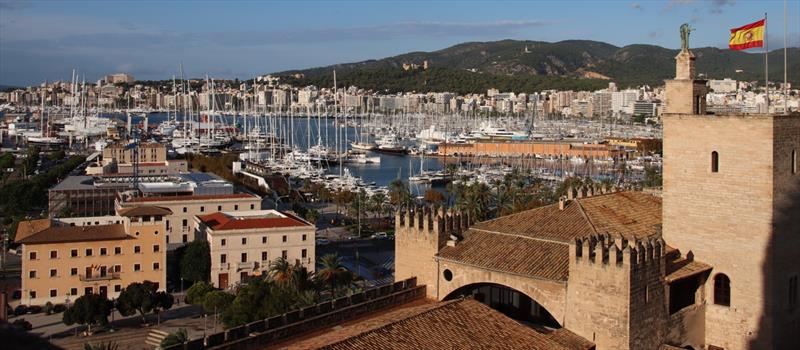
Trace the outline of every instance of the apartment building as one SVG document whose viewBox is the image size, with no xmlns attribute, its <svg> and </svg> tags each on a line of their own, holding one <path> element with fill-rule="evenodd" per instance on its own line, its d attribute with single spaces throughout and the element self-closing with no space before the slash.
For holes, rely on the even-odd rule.
<svg viewBox="0 0 800 350">
<path fill-rule="evenodd" d="M 226 289 L 246 280 L 248 276 L 260 275 L 268 271 L 271 262 L 281 256 L 293 264 L 298 262 L 313 272 L 315 259 L 315 226 L 303 219 L 288 213 L 271 210 L 257 210 L 241 212 L 219 212 L 195 217 L 195 227 L 199 234 L 204 234 L 210 246 L 211 262 L 211 272 L 210 281 L 215 287 Z"/>
<path fill-rule="evenodd" d="M 138 207 L 119 211 L 117 216 L 89 217 L 65 219 L 45 219 L 20 222 L 15 240 L 22 245 L 22 303 L 30 305 L 69 303 L 82 295 L 93 293 L 105 295 L 109 298 L 116 298 L 124 287 L 134 282 L 151 281 L 157 283 L 159 290 L 165 290 L 166 283 L 165 217 L 172 213 L 168 209 L 157 207 Z"/>
<path fill-rule="evenodd" d="M 194 228 L 194 216 L 205 215 L 216 212 L 229 212 L 234 213 L 257 210 L 261 209 L 261 197 L 253 194 L 241 193 L 232 194 L 188 195 L 156 197 L 134 197 L 122 196 L 117 202 L 117 208 L 131 208 L 156 205 L 170 210 L 171 214 L 165 217 L 165 235 L 167 250 L 173 250 L 196 239 L 206 239 L 204 234 L 198 235 Z"/>
</svg>

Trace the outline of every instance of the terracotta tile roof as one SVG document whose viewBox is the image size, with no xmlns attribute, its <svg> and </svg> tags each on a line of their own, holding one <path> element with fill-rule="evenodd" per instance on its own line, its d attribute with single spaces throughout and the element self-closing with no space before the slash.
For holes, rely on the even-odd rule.
<svg viewBox="0 0 800 350">
<path fill-rule="evenodd" d="M 559 210 L 558 203 L 478 223 L 471 227 L 487 231 L 505 233 L 557 241 L 568 242 L 576 238 L 599 233 L 619 234 L 627 238 L 642 238 L 655 234 L 661 226 L 661 198 L 639 192 L 617 192 L 608 194 L 576 199 L 567 203 L 564 210 Z"/>
<path fill-rule="evenodd" d="M 120 224 L 110 224 L 108 225 L 78 226 L 52 226 L 36 233 L 30 235 L 24 238 L 15 240 L 17 243 L 26 244 L 36 244 L 53 243 L 76 242 L 92 241 L 115 240 L 125 239 L 129 237 L 125 231 L 124 225 Z"/>
<path fill-rule="evenodd" d="M 293 227 L 312 226 L 312 225 L 296 217 L 284 214 L 287 217 L 280 217 L 276 216 L 268 217 L 236 217 L 220 212 L 215 213 L 198 217 L 205 225 L 216 231 L 225 230 L 236 230 L 261 228 L 266 229 L 272 228 Z"/>
<path fill-rule="evenodd" d="M 550 338 L 551 339 L 561 345 L 569 349 L 591 350 L 595 349 L 595 344 L 580 336 L 572 332 L 565 328 L 560 328 L 553 331 L 549 334 Z"/>
<path fill-rule="evenodd" d="M 665 278 L 666 282 L 670 283 L 682 279 L 700 274 L 711 270 L 712 266 L 696 260 L 689 260 L 684 257 L 680 257 L 673 260 L 668 259 L 665 268 L 666 277 Z"/>
<path fill-rule="evenodd" d="M 228 199 L 253 199 L 258 197 L 254 195 L 245 193 L 237 193 L 235 194 L 204 195 L 193 195 L 173 196 L 151 197 L 139 197 L 130 199 L 126 203 L 158 202 L 183 201 L 190 201 L 194 200 L 198 201 L 205 200 Z"/>
<path fill-rule="evenodd" d="M 23 239 L 31 235 L 42 231 L 52 226 L 52 220 L 48 218 L 47 219 L 29 220 L 19 222 L 17 228 L 15 239 L 18 243 L 22 238 Z"/>
<path fill-rule="evenodd" d="M 632 191 L 627 191 L 579 199 L 576 200 L 580 205 L 597 233 L 619 234 L 628 239 L 649 237 L 659 233 L 662 221 L 662 198 L 653 195 Z"/>
<path fill-rule="evenodd" d="M 559 210 L 558 204 L 545 206 L 505 216 L 496 219 L 473 224 L 473 228 L 489 231 L 568 242 L 573 239 L 585 236 L 592 233 L 592 228 L 582 213 L 580 206 L 573 202 L 569 202 L 564 210 Z"/>
<path fill-rule="evenodd" d="M 553 338 L 562 336 L 562 332 L 552 332 L 548 334 L 542 334 L 513 320 L 481 303 L 470 299 L 465 299 L 439 303 L 436 307 L 423 306 L 414 314 L 395 318 L 393 322 L 380 326 L 338 342 L 321 347 L 321 349 L 342 350 L 376 349 L 399 350 L 442 349 L 522 349 L 545 350 L 577 350 L 585 348 L 566 346 Z"/>
<path fill-rule="evenodd" d="M 464 234 L 464 239 L 453 246 L 444 246 L 437 255 L 440 259 L 453 261 L 483 268 L 502 271 L 516 274 L 566 282 L 568 276 L 569 258 L 569 246 L 563 243 L 534 239 L 521 236 L 493 233 L 471 229 Z"/>
<path fill-rule="evenodd" d="M 127 217 L 146 216 L 164 216 L 172 214 L 172 211 L 166 208 L 155 206 L 136 206 L 138 207 L 124 208 L 120 208 L 118 211 L 118 215 Z"/>
</svg>

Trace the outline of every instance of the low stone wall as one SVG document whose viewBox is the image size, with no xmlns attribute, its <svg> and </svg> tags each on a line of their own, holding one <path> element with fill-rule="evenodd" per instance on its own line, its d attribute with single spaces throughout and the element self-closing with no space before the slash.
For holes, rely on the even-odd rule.
<svg viewBox="0 0 800 350">
<path fill-rule="evenodd" d="M 233 328 L 198 339 L 194 339 L 183 344 L 179 344 L 163 349 L 167 350 L 226 349 L 246 349 L 261 348 L 274 342 L 282 340 L 356 318 L 363 315 L 405 303 L 409 301 L 425 297 L 425 285 L 418 286 L 415 277 L 392 284 L 374 288 L 349 296 L 339 298 L 287 313 Z"/>
</svg>

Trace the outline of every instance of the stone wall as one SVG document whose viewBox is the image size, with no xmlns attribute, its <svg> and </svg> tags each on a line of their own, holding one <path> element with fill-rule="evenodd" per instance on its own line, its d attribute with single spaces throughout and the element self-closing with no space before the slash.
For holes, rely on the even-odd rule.
<svg viewBox="0 0 800 350">
<path fill-rule="evenodd" d="M 800 117 L 730 116 L 666 115 L 664 119 L 664 156 L 663 233 L 665 241 L 685 254 L 692 253 L 696 259 L 714 266 L 705 286 L 707 306 L 705 318 L 706 346 L 713 345 L 728 349 L 773 348 L 775 315 L 779 314 L 783 334 L 793 334 L 787 329 L 793 322 L 795 335 L 798 330 L 797 322 L 788 317 L 789 311 L 776 305 L 787 299 L 788 275 L 798 272 L 798 234 L 789 239 L 786 232 L 774 232 L 775 223 L 784 222 L 783 230 L 797 229 L 797 218 L 779 217 L 782 208 L 798 208 L 797 199 L 797 177 L 789 178 L 788 153 L 792 143 L 800 149 Z M 714 275 L 725 273 L 731 280 L 731 306 L 714 305 Z M 711 172 L 711 155 L 715 150 L 719 155 L 719 172 Z M 778 245 L 775 239 L 784 239 Z M 781 273 L 773 273 L 780 267 Z"/>
<path fill-rule="evenodd" d="M 621 238 L 601 235 L 576 240 L 570 247 L 570 261 L 569 284 L 567 290 L 567 309 L 565 327 L 596 344 L 598 350 L 609 349 L 658 349 L 663 342 L 665 330 L 664 272 L 664 245 L 659 236 L 646 240 L 629 242 Z"/>
</svg>

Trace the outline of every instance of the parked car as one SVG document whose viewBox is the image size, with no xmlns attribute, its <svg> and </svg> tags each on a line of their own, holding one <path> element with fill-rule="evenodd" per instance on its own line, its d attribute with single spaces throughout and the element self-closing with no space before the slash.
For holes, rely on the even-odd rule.
<svg viewBox="0 0 800 350">
<path fill-rule="evenodd" d="M 25 305 L 18 305 L 14 310 L 14 315 L 18 316 L 21 315 L 26 314 L 27 312 L 28 307 Z"/>
<path fill-rule="evenodd" d="M 370 236 L 374 239 L 387 239 L 388 237 L 387 233 L 385 232 L 378 232 Z"/>
<path fill-rule="evenodd" d="M 318 240 L 317 238 L 315 244 L 319 246 L 326 245 L 330 244 L 330 241 L 328 239 L 320 238 Z"/>
<path fill-rule="evenodd" d="M 27 313 L 32 314 L 42 313 L 43 309 L 41 306 L 35 305 L 31 305 L 33 306 L 29 306 L 27 310 Z"/>
</svg>

